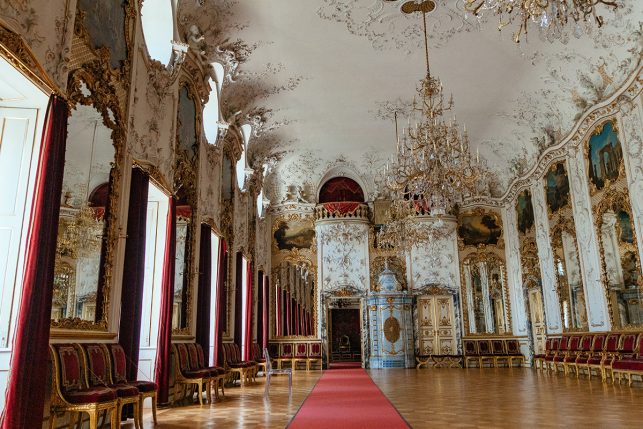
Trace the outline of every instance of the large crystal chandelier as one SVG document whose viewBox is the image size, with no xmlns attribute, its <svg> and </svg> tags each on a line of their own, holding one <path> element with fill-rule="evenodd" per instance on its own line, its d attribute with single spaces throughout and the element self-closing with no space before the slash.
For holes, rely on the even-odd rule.
<svg viewBox="0 0 643 429">
<path fill-rule="evenodd" d="M 421 80 L 407 120 L 408 127 L 402 129 L 402 136 L 397 137 L 395 158 L 386 167 L 386 186 L 391 196 L 390 220 L 378 233 L 378 242 L 383 246 L 399 248 L 411 246 L 442 234 L 438 229 L 429 229 L 415 221 L 418 216 L 440 216 L 451 213 L 454 207 L 467 197 L 477 195 L 487 182 L 487 168 L 479 159 L 479 153 L 473 158 L 465 126 L 461 132 L 456 118 L 446 120 L 443 115 L 453 109 L 453 97 L 445 102 L 442 85 L 439 79 L 431 75 L 425 14 L 433 8 L 422 6 L 433 2 L 429 0 L 419 4 L 415 11 L 422 11 L 425 46 L 426 76 Z M 443 222 L 438 221 L 434 226 L 442 227 Z"/>
<path fill-rule="evenodd" d="M 604 19 L 597 11 L 597 6 L 604 5 L 614 10 L 618 8 L 617 0 L 464 0 L 465 9 L 479 17 L 483 17 L 487 10 L 499 17 L 498 29 L 501 30 L 507 26 L 514 24 L 519 26 L 513 35 L 514 42 L 518 43 L 522 37 L 526 37 L 530 25 L 536 26 L 544 38 L 549 41 L 559 40 L 564 43 L 568 42 L 570 33 L 579 38 L 586 32 L 591 32 L 592 21 L 599 27 L 603 25 Z"/>
</svg>

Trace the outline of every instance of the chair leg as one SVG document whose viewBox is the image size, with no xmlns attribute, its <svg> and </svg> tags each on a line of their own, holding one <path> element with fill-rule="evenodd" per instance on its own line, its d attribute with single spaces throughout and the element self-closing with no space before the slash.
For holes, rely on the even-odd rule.
<svg viewBox="0 0 643 429">
<path fill-rule="evenodd" d="M 50 409 L 50 413 L 49 422 L 50 422 L 49 427 L 51 429 L 55 429 L 56 413 L 54 412 Z"/>
<path fill-rule="evenodd" d="M 133 404 L 133 408 L 134 416 L 140 416 L 140 409 L 142 404 L 138 401 Z M 134 419 L 134 421 L 135 429 L 142 429 L 142 425 L 136 417 Z M 119 415 L 119 422 L 120 420 L 120 413 Z"/>
<path fill-rule="evenodd" d="M 199 403 L 202 407 L 203 405 L 202 389 L 202 385 L 201 383 L 197 383 L 198 385 L 198 393 Z"/>
<path fill-rule="evenodd" d="M 289 374 L 288 372 L 289 382 L 289 397 L 293 396 L 292 395 L 292 372 L 290 372 Z"/>
<path fill-rule="evenodd" d="M 267 397 L 269 392 L 271 378 L 271 374 L 267 372 L 266 376 L 266 380 L 264 392 L 264 397 Z"/>
<path fill-rule="evenodd" d="M 152 403 L 153 419 L 155 426 L 157 423 L 157 393 L 154 393 L 154 395 L 152 398 Z M 141 417 L 142 415 L 142 406 L 141 408 Z M 141 420 L 141 425 L 142 423 L 142 418 Z"/>
<path fill-rule="evenodd" d="M 96 429 L 99 427 L 97 426 L 98 420 L 98 411 L 94 410 L 89 412 L 88 411 L 89 417 L 89 429 Z M 114 427 L 112 421 L 112 428 Z"/>
<path fill-rule="evenodd" d="M 120 428 L 120 421 L 117 417 L 117 407 L 113 407 L 110 411 L 110 425 L 111 429 L 116 429 Z"/>
</svg>

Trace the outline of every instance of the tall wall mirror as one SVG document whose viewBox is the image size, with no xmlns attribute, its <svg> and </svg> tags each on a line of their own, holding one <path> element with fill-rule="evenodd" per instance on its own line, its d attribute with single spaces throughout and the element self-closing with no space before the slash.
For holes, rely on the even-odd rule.
<svg viewBox="0 0 643 429">
<path fill-rule="evenodd" d="M 565 160 L 552 164 L 542 180 L 544 184 L 554 266 L 557 283 L 557 290 L 559 298 L 561 317 L 565 331 L 587 330 L 588 326 L 585 293 L 579 257 L 573 213 L 571 203 L 569 182 Z"/>
<path fill-rule="evenodd" d="M 316 269 L 309 261 L 284 261 L 273 269 L 271 283 L 272 287 L 271 296 L 271 306 L 274 313 L 272 330 L 273 338 L 286 337 L 299 337 L 314 336 L 316 331 L 317 312 L 316 291 Z"/>
<path fill-rule="evenodd" d="M 197 231 L 195 222 L 193 222 L 193 214 L 197 212 L 197 191 L 199 156 L 199 143 L 198 134 L 200 117 L 198 104 L 194 100 L 199 99 L 193 93 L 189 85 L 185 84 L 180 87 L 177 115 L 176 141 L 175 150 L 176 157 L 175 166 L 176 230 L 175 270 L 172 323 L 173 333 L 178 334 L 190 334 L 191 311 L 192 307 L 191 298 L 195 280 L 193 275 L 195 239 Z"/>
<path fill-rule="evenodd" d="M 489 334 L 502 335 L 511 333 L 508 294 L 506 282 L 506 272 L 505 265 L 502 259 L 493 253 L 478 252 L 463 259 L 461 266 L 462 285 L 464 298 L 463 303 L 465 326 L 467 334 Z"/>
<path fill-rule="evenodd" d="M 68 134 L 65 160 L 56 254 L 53 296 L 51 318 L 54 326 L 71 327 L 87 326 L 79 321 L 93 323 L 97 318 L 97 307 L 103 300 L 101 287 L 104 282 L 100 276 L 105 247 L 103 243 L 107 230 L 107 222 L 106 215 L 110 197 L 110 177 L 115 160 L 115 149 L 112 138 L 112 129 L 106 126 L 102 115 L 95 107 L 78 104 L 71 112 L 68 121 Z"/>
</svg>

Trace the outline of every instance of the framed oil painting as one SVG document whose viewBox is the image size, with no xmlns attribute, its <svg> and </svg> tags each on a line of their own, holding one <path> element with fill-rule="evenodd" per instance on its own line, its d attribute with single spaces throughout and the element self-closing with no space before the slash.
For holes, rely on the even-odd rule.
<svg viewBox="0 0 643 429">
<path fill-rule="evenodd" d="M 110 52 L 110 64 L 113 69 L 118 69 L 127 58 L 127 43 L 125 37 L 125 21 L 126 17 L 124 8 L 125 2 L 122 0 L 79 0 L 78 5 L 79 9 L 85 13 L 84 25 L 90 37 L 93 49 L 108 48 Z"/>
<path fill-rule="evenodd" d="M 534 216 L 532 203 L 531 198 L 530 190 L 526 190 L 519 194 L 516 201 L 517 221 L 518 225 L 518 229 L 521 233 L 525 233 L 533 227 L 534 223 Z"/>
<path fill-rule="evenodd" d="M 275 244 L 278 250 L 308 249 L 312 246 L 315 233 L 310 221 L 303 219 L 292 219 L 288 220 L 279 220 L 273 234 Z"/>
<path fill-rule="evenodd" d="M 566 206 L 569 202 L 570 191 L 568 178 L 564 162 L 560 162 L 551 166 L 544 179 L 546 190 L 546 201 L 550 211 L 554 213 L 561 208 Z"/>
<path fill-rule="evenodd" d="M 466 213 L 459 218 L 458 234 L 465 245 L 496 245 L 502 234 L 499 217 L 493 213 L 486 213 Z"/>
<path fill-rule="evenodd" d="M 608 182 L 612 182 L 618 179 L 623 158 L 622 148 L 618 136 L 615 121 L 611 120 L 604 123 L 599 127 L 595 131 L 588 141 L 588 151 L 589 179 L 597 191 L 603 189 Z"/>
</svg>

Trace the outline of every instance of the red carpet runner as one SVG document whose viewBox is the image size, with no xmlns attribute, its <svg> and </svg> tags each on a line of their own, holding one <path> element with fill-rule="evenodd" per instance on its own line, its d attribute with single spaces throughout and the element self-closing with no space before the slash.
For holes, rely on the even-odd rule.
<svg viewBox="0 0 643 429">
<path fill-rule="evenodd" d="M 301 429 L 364 428 L 383 428 L 392 429 L 409 427 L 398 412 L 370 378 L 364 369 L 335 369 L 324 372 L 321 378 L 289 425 L 289 429 Z"/>
</svg>

